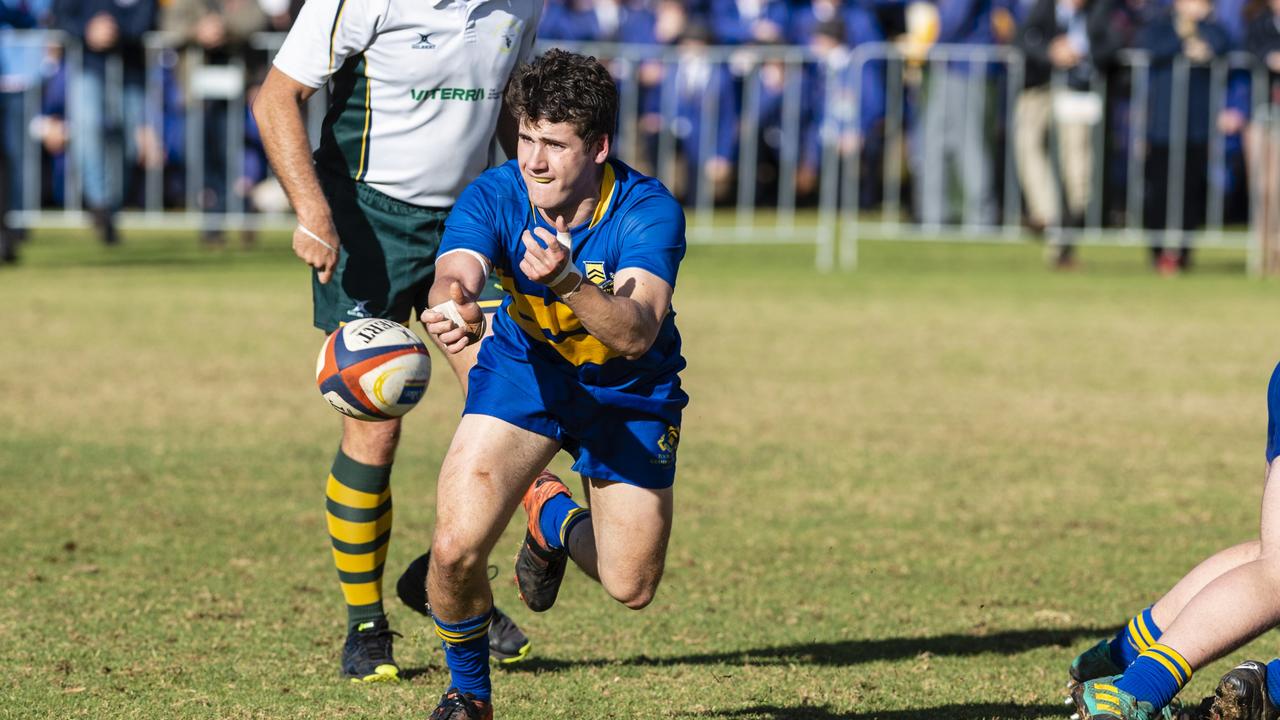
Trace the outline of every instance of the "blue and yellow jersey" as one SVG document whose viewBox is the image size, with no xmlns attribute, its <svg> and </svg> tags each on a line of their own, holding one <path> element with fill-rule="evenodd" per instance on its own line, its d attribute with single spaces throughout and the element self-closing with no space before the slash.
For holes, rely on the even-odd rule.
<svg viewBox="0 0 1280 720">
<path fill-rule="evenodd" d="M 668 313 L 650 350 L 638 359 L 628 360 L 589 334 L 575 315 L 550 289 L 527 278 L 518 268 L 526 250 L 520 236 L 541 226 L 556 234 L 531 204 L 516 161 L 512 160 L 481 175 L 463 192 L 449 216 L 439 253 L 467 248 L 492 260 L 495 274 L 509 294 L 496 314 L 493 337 L 485 342 L 514 358 L 523 358 L 576 375 L 583 384 L 640 393 L 673 376 L 685 366 L 673 310 Z M 590 220 L 572 229 L 571 258 L 585 280 L 611 293 L 615 273 L 625 268 L 642 268 L 675 286 L 678 266 L 686 251 L 684 212 L 660 182 L 612 159 L 605 166 L 598 205 Z"/>
<path fill-rule="evenodd" d="M 1268 408 L 1268 423 L 1266 453 L 1266 460 L 1269 466 L 1280 454 L 1280 364 L 1277 364 L 1271 376 L 1268 386 L 1267 400 Z"/>
</svg>

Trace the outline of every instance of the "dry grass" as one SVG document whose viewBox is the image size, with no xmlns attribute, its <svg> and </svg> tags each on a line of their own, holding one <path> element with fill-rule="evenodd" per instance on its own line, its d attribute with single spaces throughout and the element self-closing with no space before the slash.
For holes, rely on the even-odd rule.
<svg viewBox="0 0 1280 720">
<path fill-rule="evenodd" d="M 535 639 L 535 661 L 495 677 L 501 718 L 655 717 L 765 719 L 1055 717 L 1065 666 L 1075 651 L 1138 609 L 1202 555 L 1255 532 L 1265 423 L 1264 388 L 1277 357 L 1275 284 L 1246 280 L 1233 256 L 1206 256 L 1203 272 L 1171 282 L 1146 275 L 1137 250 L 1087 252 L 1084 273 L 1046 275 L 1036 248 L 869 245 L 857 274 L 818 276 L 805 249 L 694 248 L 685 264 L 676 298 L 690 366 L 675 533 L 667 577 L 655 606 L 637 615 L 611 603 L 582 577 L 571 577 L 553 613 L 525 613 L 505 580 L 495 592 Z M 442 657 L 417 617 L 393 604 L 400 662 L 416 672 L 399 687 L 353 688 L 335 678 L 343 617 L 322 521 L 322 479 L 333 450 L 337 420 L 310 387 L 319 334 L 310 328 L 307 278 L 278 237 L 257 252 L 202 253 L 190 237 L 138 237 L 110 255 L 79 235 L 43 234 L 30 247 L 26 266 L 0 273 L 9 331 L 0 351 L 0 464 L 0 573 L 0 718 L 423 718 L 446 681 Z M 396 474 L 396 529 L 388 566 L 392 576 L 428 542 L 433 504 L 433 478 L 461 405 L 453 382 L 440 372 L 425 404 L 411 415 Z M 1280 651 L 1271 635 L 1196 677 L 1189 693 L 1204 692 L 1230 660 Z"/>
</svg>

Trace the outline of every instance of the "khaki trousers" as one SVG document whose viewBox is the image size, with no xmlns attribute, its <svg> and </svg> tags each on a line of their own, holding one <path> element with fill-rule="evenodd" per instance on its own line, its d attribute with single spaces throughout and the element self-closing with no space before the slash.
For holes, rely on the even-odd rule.
<svg viewBox="0 0 1280 720">
<path fill-rule="evenodd" d="M 1044 226 L 1062 224 L 1058 187 L 1048 149 L 1049 130 L 1053 122 L 1053 91 L 1045 86 L 1025 90 L 1018 98 L 1015 110 L 1015 157 L 1019 177 L 1031 221 Z M 1082 218 L 1090 202 L 1093 165 L 1092 124 L 1077 122 L 1057 122 L 1055 128 L 1057 134 L 1058 160 L 1069 213 Z"/>
</svg>

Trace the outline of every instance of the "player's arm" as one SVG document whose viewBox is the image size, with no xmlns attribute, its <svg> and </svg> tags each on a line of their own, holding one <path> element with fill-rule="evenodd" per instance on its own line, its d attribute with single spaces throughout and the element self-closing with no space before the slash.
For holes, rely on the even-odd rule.
<svg viewBox="0 0 1280 720">
<path fill-rule="evenodd" d="M 477 251 L 466 249 L 454 249 L 437 257 L 435 279 L 428 295 L 429 308 L 422 313 L 421 322 L 427 330 L 448 353 L 455 354 L 472 344 L 479 342 L 485 331 L 485 314 L 476 301 L 483 289 L 493 262 Z"/>
<path fill-rule="evenodd" d="M 548 231 L 540 227 L 535 229 L 541 244 L 527 230 L 522 237 L 526 250 L 520 268 L 532 280 L 549 287 L 572 309 L 589 333 L 611 349 L 629 358 L 636 358 L 647 352 L 655 340 L 669 308 L 673 289 L 669 283 L 649 271 L 639 268 L 622 268 L 614 277 L 614 294 L 605 293 L 593 284 L 585 281 L 570 263 L 568 251 Z"/>
<path fill-rule="evenodd" d="M 298 216 L 299 227 L 294 231 L 293 248 L 298 257 L 319 271 L 319 282 L 328 283 L 338 260 L 339 239 L 333 224 L 331 210 L 321 189 L 311 156 L 311 150 L 304 122 L 305 103 L 317 90 L 299 82 L 273 66 L 269 72 L 253 104 L 253 113 L 259 128 L 266 156 Z"/>
<path fill-rule="evenodd" d="M 614 294 L 609 295 L 590 282 L 583 282 L 576 291 L 562 297 L 589 332 L 607 346 L 631 359 L 639 357 L 649 350 L 656 338 L 670 306 L 673 289 L 665 280 L 644 269 L 636 268 L 623 268 L 614 275 Z"/>
</svg>

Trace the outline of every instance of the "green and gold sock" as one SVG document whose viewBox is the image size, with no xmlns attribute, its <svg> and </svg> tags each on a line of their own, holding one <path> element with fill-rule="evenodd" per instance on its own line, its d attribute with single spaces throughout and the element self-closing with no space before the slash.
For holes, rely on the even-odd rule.
<svg viewBox="0 0 1280 720">
<path fill-rule="evenodd" d="M 351 459 L 339 449 L 328 479 L 326 493 L 326 515 L 335 563 L 348 611 L 349 628 L 384 617 L 382 602 L 382 574 L 392 526 L 392 504 L 389 484 L 392 465 L 370 466 Z"/>
</svg>

